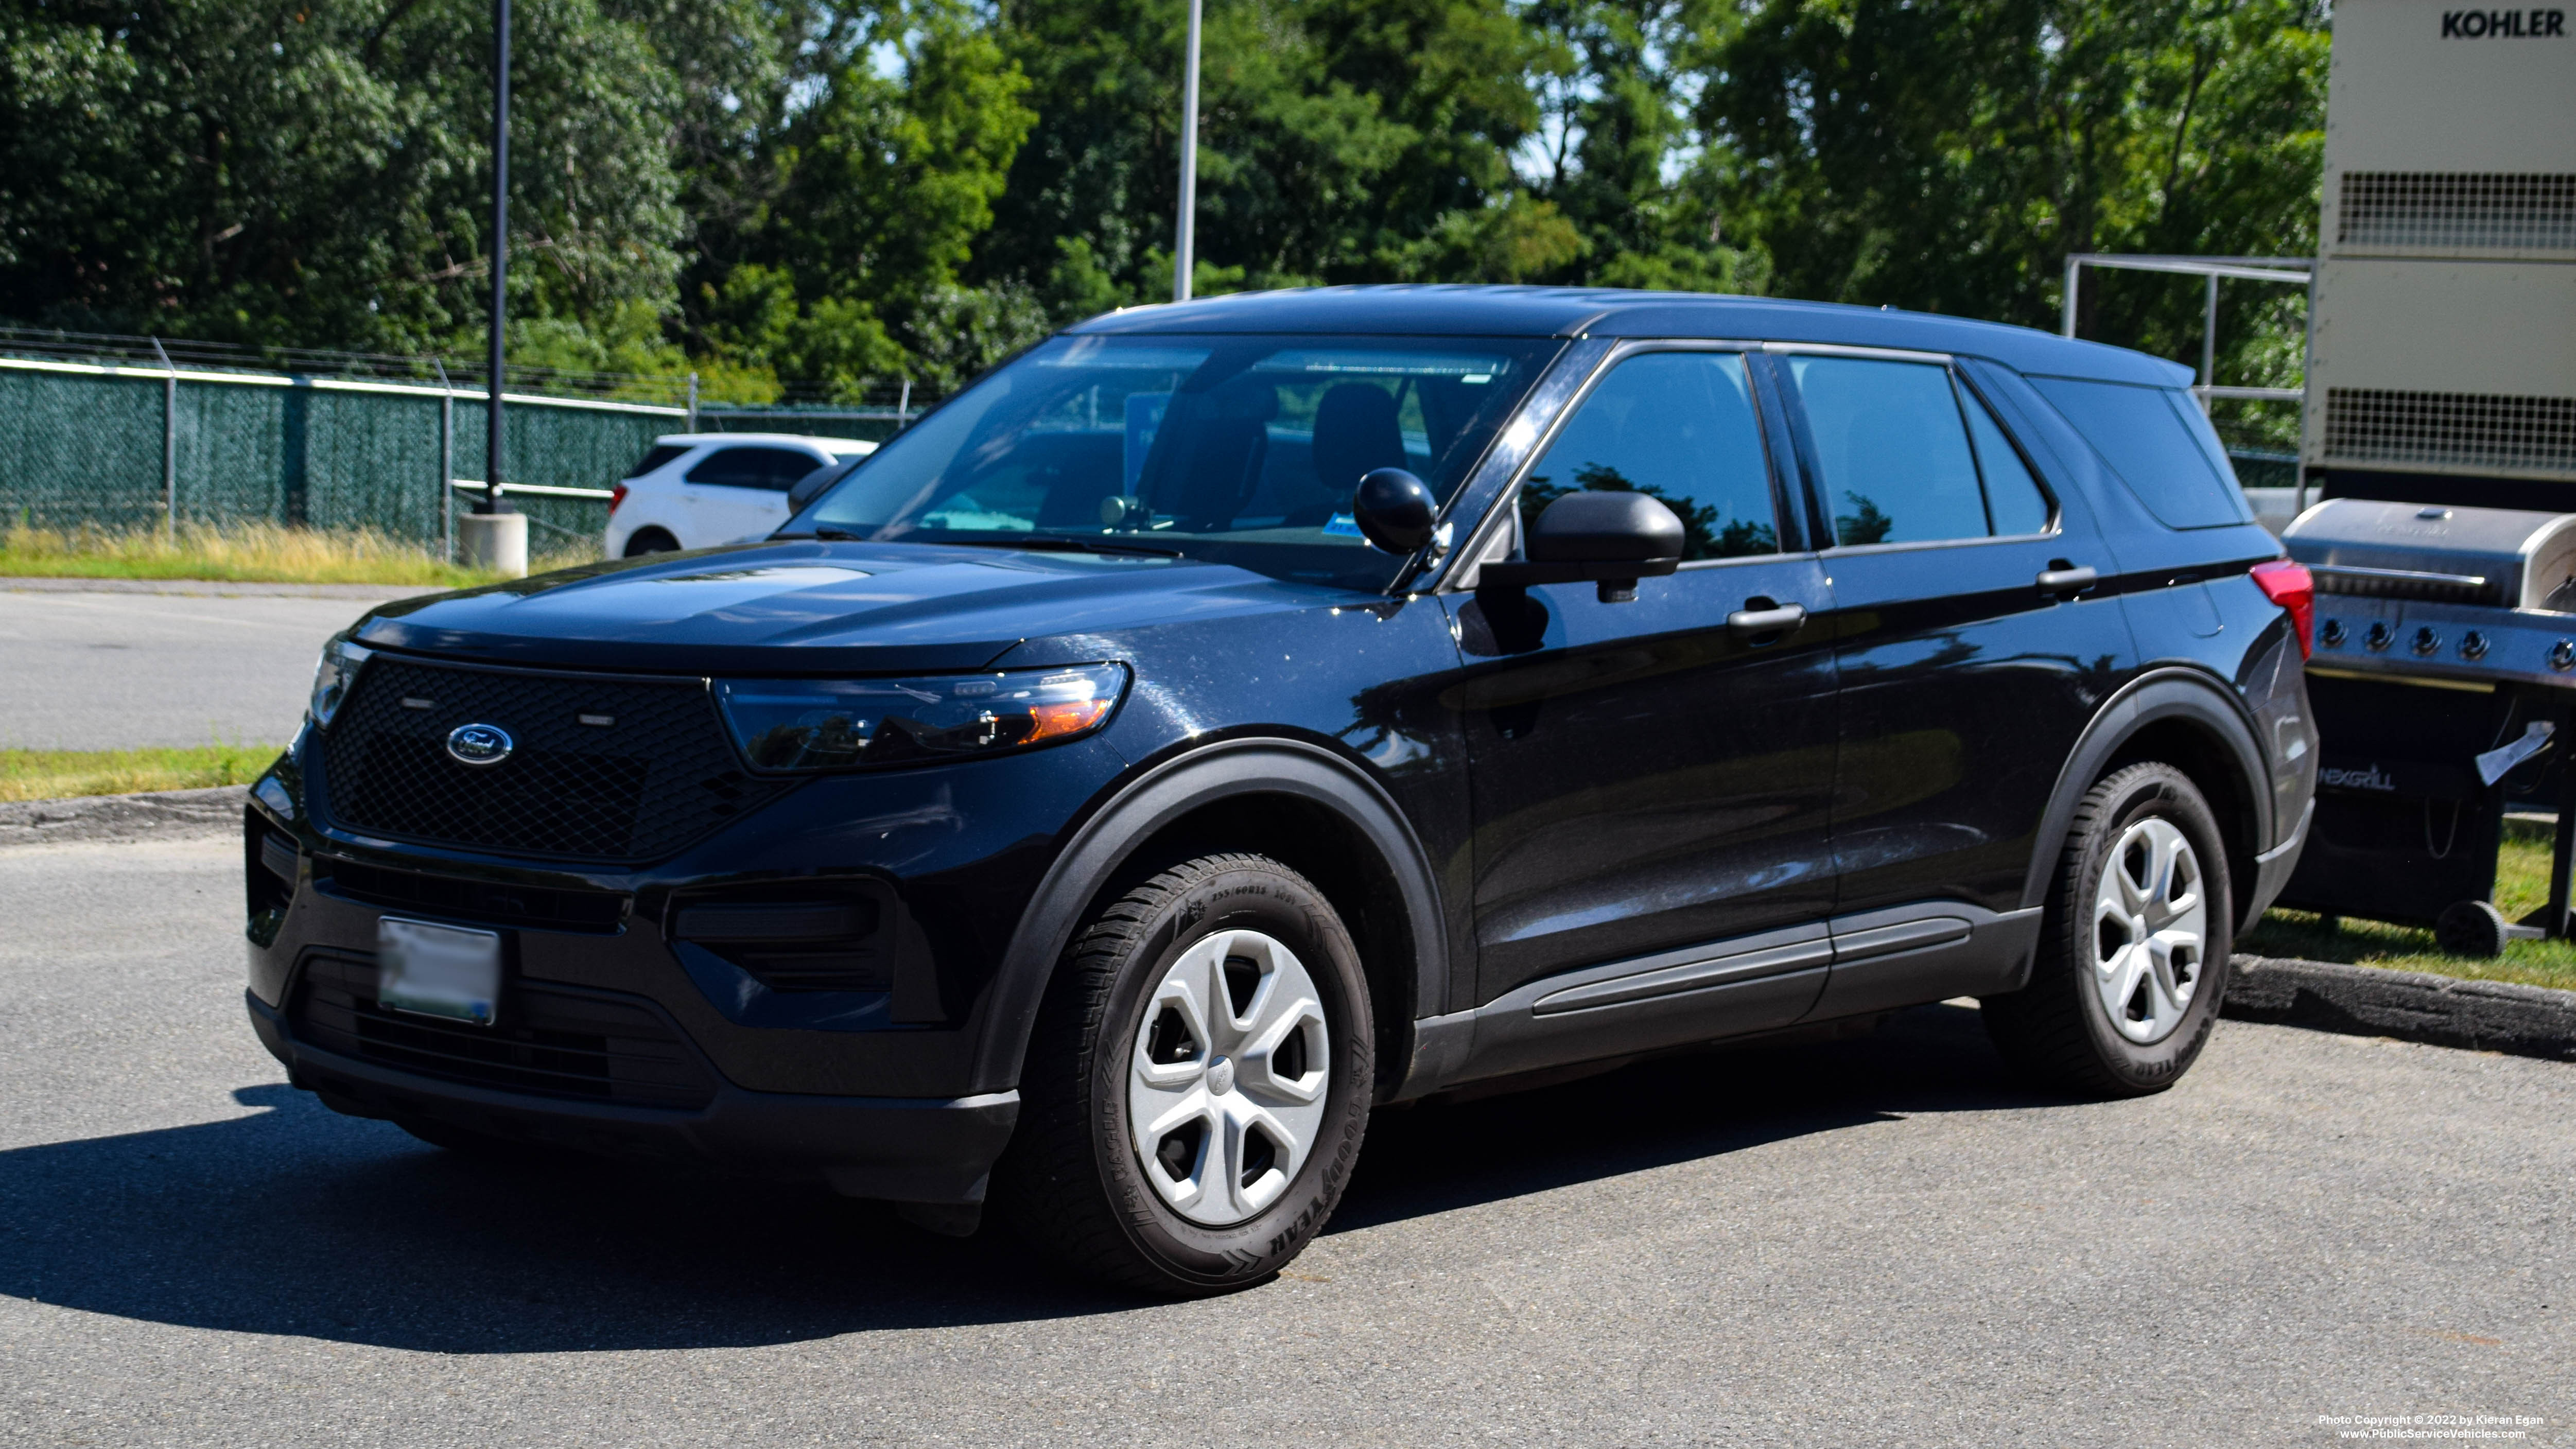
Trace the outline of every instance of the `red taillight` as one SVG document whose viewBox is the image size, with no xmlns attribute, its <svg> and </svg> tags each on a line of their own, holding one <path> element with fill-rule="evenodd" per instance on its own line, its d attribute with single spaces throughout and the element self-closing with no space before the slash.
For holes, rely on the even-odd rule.
<svg viewBox="0 0 2576 1449">
<path fill-rule="evenodd" d="M 2252 578 L 2271 601 L 2288 613 L 2304 660 L 2311 656 L 2313 647 L 2314 585 L 2312 575 L 2303 564 L 2281 558 L 2256 565 L 2250 571 Z"/>
<path fill-rule="evenodd" d="M 609 512 L 613 514 L 628 495 L 629 489 L 627 484 L 621 482 L 614 485 L 611 491 L 611 500 Z"/>
</svg>

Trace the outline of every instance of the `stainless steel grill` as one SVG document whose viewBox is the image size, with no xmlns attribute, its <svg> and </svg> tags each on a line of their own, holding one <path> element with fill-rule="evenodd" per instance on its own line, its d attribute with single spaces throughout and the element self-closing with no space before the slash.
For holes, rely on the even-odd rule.
<svg viewBox="0 0 2576 1449">
<path fill-rule="evenodd" d="M 2317 579 L 2315 669 L 2400 677 L 2441 678 L 2576 688 L 2576 516 L 2337 498 L 2310 508 L 2282 534 L 2291 557 L 2308 566 Z"/>
<path fill-rule="evenodd" d="M 2316 811 L 2308 845 L 2281 903 L 2321 912 L 2431 926 L 2446 951 L 2493 956 L 2511 937 L 2567 933 L 2576 778 L 2563 757 L 2576 722 L 2576 515 L 2336 498 L 2305 511 L 2282 534 L 2289 553 L 2315 576 L 2315 647 L 2307 681 L 2321 745 Z M 2549 905 L 2509 923 L 2491 901 L 2506 801 L 2538 795 L 2559 805 Z"/>
</svg>

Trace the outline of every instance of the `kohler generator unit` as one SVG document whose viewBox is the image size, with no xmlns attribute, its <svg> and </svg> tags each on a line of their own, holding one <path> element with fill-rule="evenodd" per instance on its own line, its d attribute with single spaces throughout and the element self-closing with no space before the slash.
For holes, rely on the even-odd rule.
<svg viewBox="0 0 2576 1449">
<path fill-rule="evenodd" d="M 2284 533 L 2286 547 L 2316 578 L 2316 646 L 2306 680 L 2322 743 L 2316 814 L 2305 853 L 2280 903 L 2318 912 L 2433 926 L 2448 950 L 2493 956 L 2509 935 L 2563 934 L 2568 902 L 2569 833 L 2576 811 L 2561 808 L 2551 903 L 2522 922 L 2507 923 L 2490 902 L 2507 798 L 2516 787 L 2564 796 L 2576 773 L 2563 768 L 2576 690 L 2576 515 L 2339 498 L 2308 509 Z"/>
<path fill-rule="evenodd" d="M 2435 926 L 2447 950 L 2492 955 L 2507 934 L 2566 934 L 2571 834 L 2570 706 L 2576 702 L 2576 342 L 2576 43 L 2563 8 L 2469 9 L 2439 0 L 2341 0 L 2335 8 L 2319 259 L 2315 274 L 2302 457 L 2305 496 L 2327 498 L 2284 531 L 2288 551 L 2316 572 L 2318 636 L 2308 682 L 2324 757 L 2311 841 L 2282 903 L 2334 914 Z M 2522 923 L 2506 923 L 2490 904 L 2504 806 L 2511 795 L 2559 809 L 2551 903 Z"/>
</svg>

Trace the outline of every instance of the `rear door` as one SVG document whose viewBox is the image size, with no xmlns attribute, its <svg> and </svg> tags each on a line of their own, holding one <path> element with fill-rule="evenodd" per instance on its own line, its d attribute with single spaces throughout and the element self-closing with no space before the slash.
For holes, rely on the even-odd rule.
<svg viewBox="0 0 2576 1449">
<path fill-rule="evenodd" d="M 1671 578 L 1639 580 L 1634 601 L 1603 603 L 1592 584 L 1534 587 L 1516 618 L 1510 594 L 1459 600 L 1462 648 L 1474 666 L 1452 697 L 1466 715 L 1474 828 L 1472 893 L 1481 950 L 1480 1001 L 1529 997 L 1551 1054 L 1586 1055 L 1564 1032 L 1577 1019 L 1680 1041 L 1795 1019 L 1821 989 L 1823 918 L 1833 897 L 1826 827 L 1835 749 L 1833 669 L 1825 576 L 1770 461 L 1752 369 L 1738 351 L 1646 348 L 1618 357 L 1577 405 L 1521 484 L 1524 523 L 1555 497 L 1575 489 L 1640 490 L 1660 498 L 1686 521 L 1686 560 Z M 1711 946 L 1760 934 L 1792 949 L 1729 969 L 1749 990 L 1680 989 Z M 1768 630 L 1730 629 L 1729 618 L 1755 609 L 1789 616 Z M 1590 1044 L 1595 1054 L 1636 1044 L 1625 1039 Z"/>
<path fill-rule="evenodd" d="M 775 445 L 734 445 L 718 449 L 691 466 L 684 480 L 685 525 L 684 547 L 699 547 L 764 536 L 785 520 L 785 493 L 795 482 L 826 460 L 815 452 Z"/>
<path fill-rule="evenodd" d="M 1977 988 L 1988 965 L 2018 966 L 2037 915 L 2016 915 L 2039 822 L 2075 740 L 2133 662 L 2125 618 L 2084 571 L 2115 572 L 2087 517 L 2054 497 L 1968 378 L 1937 356 L 1777 351 L 1767 359 L 1789 407 L 1836 605 L 1834 652 L 1840 681 L 1839 756 L 1831 824 L 1837 947 L 1835 981 L 1818 1014 L 1837 1015 Z"/>
</svg>

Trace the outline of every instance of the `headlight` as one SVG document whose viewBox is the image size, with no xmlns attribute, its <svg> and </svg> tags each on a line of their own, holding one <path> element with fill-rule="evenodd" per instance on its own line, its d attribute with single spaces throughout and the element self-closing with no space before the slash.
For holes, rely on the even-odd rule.
<svg viewBox="0 0 2576 1449">
<path fill-rule="evenodd" d="M 995 753 L 1085 735 L 1105 723 L 1128 683 L 1125 665 L 1106 664 L 927 678 L 842 680 L 724 680 L 716 688 L 727 722 L 755 768 L 812 771 Z"/>
<path fill-rule="evenodd" d="M 374 651 L 351 642 L 349 633 L 344 631 L 325 644 L 316 667 L 309 703 L 309 712 L 316 725 L 327 728 L 354 682 L 360 667 Z"/>
</svg>

